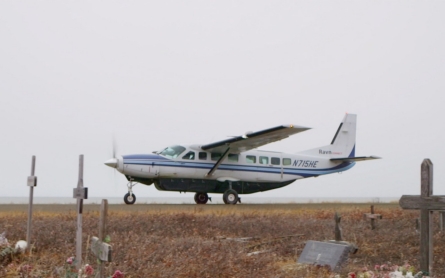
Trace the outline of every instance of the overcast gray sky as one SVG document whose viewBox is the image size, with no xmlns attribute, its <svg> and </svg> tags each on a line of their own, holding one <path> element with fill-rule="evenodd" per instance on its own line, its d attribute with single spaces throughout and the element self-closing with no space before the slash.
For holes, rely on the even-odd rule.
<svg viewBox="0 0 445 278">
<path fill-rule="evenodd" d="M 1 196 L 29 196 L 25 178 L 30 174 L 31 156 L 37 155 L 36 173 L 39 183 L 34 196 L 70 197 L 77 183 L 79 154 L 85 155 L 84 180 L 91 197 L 122 197 L 127 191 L 125 178 L 102 163 L 112 156 L 112 135 L 116 138 L 119 154 L 148 153 L 176 143 L 207 143 L 283 124 L 304 125 L 313 129 L 262 148 L 268 150 L 296 152 L 329 144 L 345 112 L 358 114 L 356 155 L 381 155 L 382 160 L 361 162 L 349 171 L 296 182 L 284 188 L 250 196 L 267 197 L 389 197 L 420 193 L 420 164 L 424 158 L 430 158 L 435 166 L 434 193 L 445 195 L 445 150 L 444 146 L 445 86 L 445 1 L 258 1 L 0 1 L 0 94 L 1 98 L 0 185 Z M 178 192 L 161 192 L 152 187 L 139 185 L 134 188 L 137 197 L 180 197 Z"/>
</svg>

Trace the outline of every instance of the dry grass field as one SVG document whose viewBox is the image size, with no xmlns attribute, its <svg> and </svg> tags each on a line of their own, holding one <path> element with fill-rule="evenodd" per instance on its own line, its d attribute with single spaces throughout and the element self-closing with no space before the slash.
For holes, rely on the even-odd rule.
<svg viewBox="0 0 445 278">
<path fill-rule="evenodd" d="M 334 239 L 334 213 L 338 212 L 342 217 L 341 224 L 344 240 L 354 243 L 359 249 L 356 254 L 351 254 L 347 263 L 339 273 L 340 277 L 347 277 L 349 272 L 359 272 L 366 268 L 373 270 L 375 265 L 387 264 L 398 265 L 408 263 L 419 270 L 419 235 L 415 229 L 415 220 L 420 214 L 416 211 L 404 211 L 396 204 L 375 204 L 375 212 L 383 215 L 383 219 L 377 221 L 375 230 L 370 230 L 370 220 L 363 220 L 363 214 L 370 211 L 370 204 L 344 204 L 245 204 L 233 206 L 221 205 L 109 205 L 108 218 L 108 231 L 113 249 L 113 262 L 106 264 L 107 277 L 111 277 L 116 270 L 122 271 L 127 278 L 132 277 L 334 277 L 332 273 L 323 268 L 296 265 L 296 261 L 301 253 L 307 240 L 324 241 Z M 34 205 L 32 242 L 35 246 L 31 255 L 0 253 L 0 277 L 69 277 L 70 265 L 66 263 L 67 258 L 75 255 L 76 216 L 75 205 Z M 8 239 L 11 244 L 26 237 L 27 205 L 0 205 L 0 233 L 6 230 Z M 96 260 L 86 248 L 88 237 L 98 235 L 99 205 L 86 205 L 83 216 L 84 261 L 96 269 Z M 438 218 L 436 214 L 434 238 L 434 277 L 445 277 L 445 235 L 439 231 Z M 250 241 L 238 241 L 232 239 L 252 237 Z M 256 251 L 266 251 L 255 255 L 248 254 Z"/>
</svg>

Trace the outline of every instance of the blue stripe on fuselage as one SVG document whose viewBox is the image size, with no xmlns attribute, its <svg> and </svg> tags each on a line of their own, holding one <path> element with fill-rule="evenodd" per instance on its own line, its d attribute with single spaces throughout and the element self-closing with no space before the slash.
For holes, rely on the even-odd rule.
<svg viewBox="0 0 445 278">
<path fill-rule="evenodd" d="M 156 162 L 156 166 L 165 167 L 174 167 L 189 168 L 206 169 L 210 170 L 214 165 L 214 163 L 180 161 L 174 161 L 158 155 L 124 155 L 124 164 L 143 165 L 151 165 Z M 345 171 L 351 168 L 355 165 L 355 162 L 344 162 L 331 168 L 323 169 L 305 169 L 287 168 L 283 167 L 283 174 L 293 175 L 297 175 L 305 177 L 309 177 Z M 219 170 L 238 171 L 243 171 L 265 173 L 272 173 L 281 174 L 281 167 L 257 166 L 253 166 L 230 164 L 221 164 L 218 168 Z"/>
</svg>

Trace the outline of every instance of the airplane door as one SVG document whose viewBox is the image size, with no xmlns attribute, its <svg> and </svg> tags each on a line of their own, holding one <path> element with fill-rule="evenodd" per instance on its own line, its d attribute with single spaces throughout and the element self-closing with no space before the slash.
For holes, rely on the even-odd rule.
<svg viewBox="0 0 445 278">
<path fill-rule="evenodd" d="M 259 179 L 264 180 L 279 181 L 281 180 L 283 175 L 282 171 L 282 167 L 280 167 L 280 160 L 281 160 L 280 156 L 279 156 L 275 154 L 272 156 L 259 156 L 259 163 L 262 167 L 262 168 L 266 167 L 267 171 L 261 171 L 260 174 L 261 172 Z"/>
<path fill-rule="evenodd" d="M 278 176 L 279 180 L 282 180 L 283 178 L 283 167 L 281 161 L 281 155 L 275 155 L 277 156 L 272 156 L 271 159 L 270 164 L 273 169 L 273 172 L 275 176 Z"/>
</svg>

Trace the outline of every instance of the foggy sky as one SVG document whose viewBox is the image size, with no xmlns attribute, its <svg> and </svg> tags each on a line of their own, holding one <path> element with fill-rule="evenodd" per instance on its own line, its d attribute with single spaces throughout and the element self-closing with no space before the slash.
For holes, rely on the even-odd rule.
<svg viewBox="0 0 445 278">
<path fill-rule="evenodd" d="M 252 195 L 262 197 L 395 197 L 405 194 L 420 194 L 420 164 L 424 158 L 430 158 L 434 165 L 434 194 L 445 194 L 444 106 L 445 46 L 445 3 L 439 1 L 89 1 L 0 1 L 0 92 L 2 107 L 0 111 L 1 130 L 0 188 L 2 196 L 28 196 L 26 178 L 30 173 L 32 155 L 37 155 L 36 174 L 39 183 L 34 196 L 70 197 L 77 184 L 79 154 L 85 155 L 84 185 L 89 188 L 89 195 L 97 197 L 121 197 L 127 192 L 125 177 L 103 164 L 112 154 L 112 137 L 116 139 L 119 154 L 149 153 L 173 144 L 204 144 L 283 124 L 303 125 L 314 128 L 260 149 L 293 153 L 329 144 L 345 112 L 358 114 L 356 155 L 378 155 L 382 160 L 359 162 L 350 171 L 298 181 L 284 188 Z M 178 192 L 159 192 L 152 186 L 137 185 L 133 190 L 138 197 L 178 197 Z"/>
</svg>

